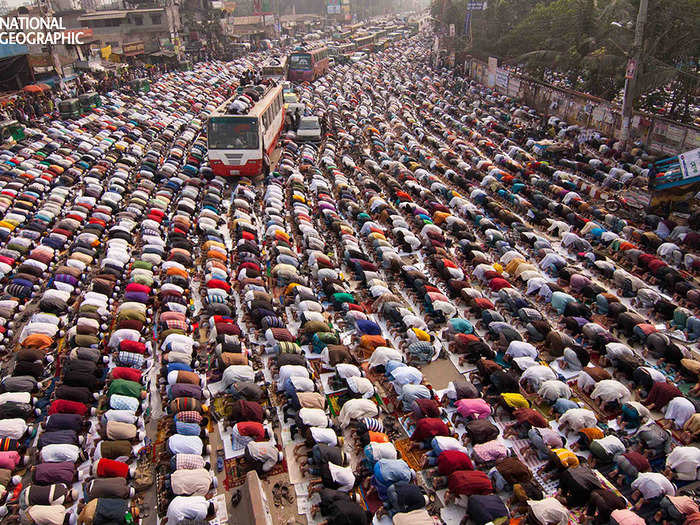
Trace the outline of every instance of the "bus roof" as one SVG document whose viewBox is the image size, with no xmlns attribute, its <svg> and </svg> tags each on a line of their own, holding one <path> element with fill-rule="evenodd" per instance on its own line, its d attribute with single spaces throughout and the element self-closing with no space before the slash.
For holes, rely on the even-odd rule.
<svg viewBox="0 0 700 525">
<path fill-rule="evenodd" d="M 211 116 L 239 116 L 258 117 L 263 114 L 265 110 L 269 107 L 273 100 L 281 93 L 283 89 L 281 85 L 276 85 L 266 86 L 262 84 L 258 86 L 245 86 L 248 87 L 262 87 L 266 89 L 262 97 L 245 113 L 229 113 L 227 110 L 230 104 L 238 98 L 239 94 L 236 94 L 221 104 Z"/>
<path fill-rule="evenodd" d="M 301 45 L 292 50 L 291 55 L 298 53 L 304 53 L 309 54 L 325 48 L 327 47 L 325 43 L 320 43 L 308 44 L 304 45 Z"/>
<path fill-rule="evenodd" d="M 283 67 L 285 66 L 288 59 L 287 56 L 282 56 L 284 57 L 280 57 L 272 58 L 265 62 L 262 67 L 264 68 L 267 67 Z"/>
</svg>

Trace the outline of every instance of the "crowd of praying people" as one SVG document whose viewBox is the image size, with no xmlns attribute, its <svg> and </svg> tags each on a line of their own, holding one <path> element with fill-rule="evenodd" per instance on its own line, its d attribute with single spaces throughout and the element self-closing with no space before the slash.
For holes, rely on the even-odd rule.
<svg viewBox="0 0 700 525">
<path fill-rule="evenodd" d="M 698 525 L 700 514 L 694 491 L 700 478 L 700 432 L 698 231 L 651 213 L 641 223 L 623 219 L 601 208 L 594 190 L 647 179 L 650 156 L 638 146 L 628 152 L 596 133 L 580 140 L 561 122 L 562 152 L 539 159 L 535 146 L 548 131 L 531 111 L 511 99 L 427 64 L 426 43 L 416 37 L 370 57 L 373 68 L 339 65 L 311 85 L 295 86 L 307 113 L 322 115 L 327 126 L 321 144 L 296 144 L 293 132 L 280 137 L 280 158 L 262 182 L 215 177 L 207 161 L 206 117 L 229 97 L 247 65 L 218 62 L 197 64 L 193 73 L 168 72 L 156 80 L 148 94 L 115 91 L 105 95 L 104 115 L 80 128 L 69 122 L 46 121 L 24 141 L 0 149 L 0 327 L 4 374 L 0 384 L 0 479 L 4 520 L 37 525 L 98 525 L 148 520 L 150 512 L 170 525 L 204 523 L 226 513 L 215 501 L 222 492 L 235 508 L 242 494 L 218 483 L 225 462 L 241 460 L 264 481 L 285 472 L 291 481 L 271 486 L 275 506 L 307 500 L 307 520 L 330 525 L 467 523 Z M 126 118 L 123 107 L 152 114 L 153 120 Z M 155 508 L 143 507 L 144 493 L 155 490 Z"/>
</svg>

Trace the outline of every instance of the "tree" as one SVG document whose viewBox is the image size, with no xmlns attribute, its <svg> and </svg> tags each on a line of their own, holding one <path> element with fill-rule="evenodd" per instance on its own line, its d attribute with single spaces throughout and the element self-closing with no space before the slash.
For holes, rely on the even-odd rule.
<svg viewBox="0 0 700 525">
<path fill-rule="evenodd" d="M 623 85 L 625 68 L 632 48 L 634 29 L 639 0 L 492 0 L 485 11 L 472 13 L 473 36 L 469 48 L 471 54 L 483 59 L 489 56 L 497 56 L 505 63 L 521 67 L 535 77 L 548 79 L 557 78 L 572 88 L 610 99 L 619 96 Z M 698 86 L 698 58 L 700 54 L 700 35 L 697 22 L 700 18 L 700 0 L 650 0 L 641 61 L 637 68 L 637 92 L 633 94 L 636 103 L 654 107 L 667 103 L 672 116 L 690 118 L 689 109 Z M 466 1 L 435 0 L 430 11 L 440 27 L 450 20 L 464 20 Z"/>
</svg>

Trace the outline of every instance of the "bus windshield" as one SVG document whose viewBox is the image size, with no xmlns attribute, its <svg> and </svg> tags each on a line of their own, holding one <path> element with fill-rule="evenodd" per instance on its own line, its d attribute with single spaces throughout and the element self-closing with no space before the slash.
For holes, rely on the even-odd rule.
<svg viewBox="0 0 700 525">
<path fill-rule="evenodd" d="M 209 119 L 208 134 L 209 149 L 240 149 L 255 150 L 259 148 L 259 133 L 257 119 L 253 118 L 229 117 L 213 117 Z"/>
<path fill-rule="evenodd" d="M 294 53 L 290 57 L 289 67 L 297 69 L 311 69 L 311 55 L 307 53 Z"/>
</svg>

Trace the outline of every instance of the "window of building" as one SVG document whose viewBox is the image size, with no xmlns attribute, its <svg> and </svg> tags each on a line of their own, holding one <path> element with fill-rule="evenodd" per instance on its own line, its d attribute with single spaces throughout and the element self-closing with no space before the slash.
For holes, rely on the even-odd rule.
<svg viewBox="0 0 700 525">
<path fill-rule="evenodd" d="M 161 18 L 163 17 L 159 14 L 153 14 L 155 15 L 151 15 L 152 24 L 154 25 L 158 25 L 162 23 Z"/>
<path fill-rule="evenodd" d="M 143 16 L 139 15 L 135 15 L 133 18 L 133 21 L 134 25 L 139 26 L 143 25 Z"/>
</svg>

